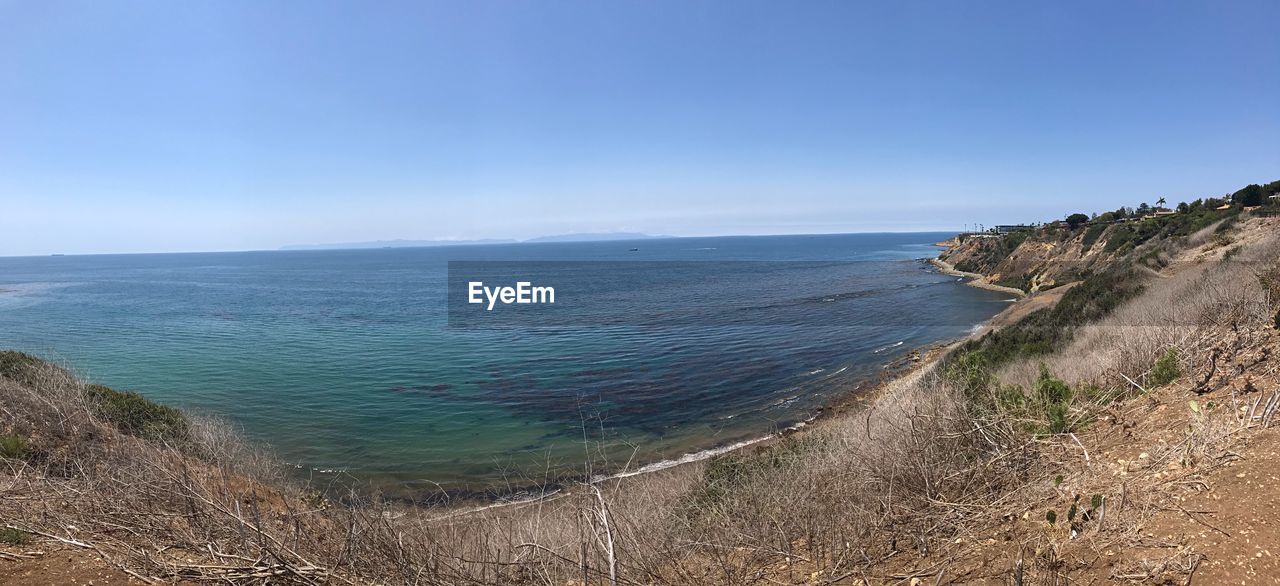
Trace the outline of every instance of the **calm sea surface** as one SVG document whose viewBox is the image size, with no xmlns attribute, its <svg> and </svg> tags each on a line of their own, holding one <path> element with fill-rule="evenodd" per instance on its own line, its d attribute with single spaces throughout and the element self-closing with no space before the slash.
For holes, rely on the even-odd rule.
<svg viewBox="0 0 1280 586">
<path fill-rule="evenodd" d="M 962 335 L 1007 305 L 1007 295 L 966 287 L 922 262 L 949 233 L 694 238 L 592 243 L 554 243 L 395 249 L 0 258 L 0 348 L 20 349 L 61 362 L 97 382 L 190 409 L 227 417 L 306 475 L 344 474 L 409 496 L 445 488 L 477 490 L 533 484 L 552 472 L 581 471 L 589 458 L 599 471 L 633 460 L 633 467 L 751 438 L 806 419 L 835 394 L 871 377 L 913 348 Z M 518 314 L 525 308 L 499 307 L 481 316 L 453 293 L 449 268 L 497 277 L 553 279 L 558 293 L 552 314 Z"/>
</svg>

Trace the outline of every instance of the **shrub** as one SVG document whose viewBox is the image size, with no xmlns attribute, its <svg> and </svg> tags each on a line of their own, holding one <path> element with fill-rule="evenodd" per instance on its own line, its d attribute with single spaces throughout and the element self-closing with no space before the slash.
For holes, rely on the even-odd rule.
<svg viewBox="0 0 1280 586">
<path fill-rule="evenodd" d="M 29 452 L 28 445 L 28 440 L 23 436 L 16 434 L 0 434 L 0 459 L 5 459 L 20 460 L 25 459 Z"/>
<path fill-rule="evenodd" d="M 1025 273 L 1007 276 L 996 282 L 997 285 L 1008 287 L 1024 291 L 1029 291 L 1031 286 L 1031 276 Z"/>
<path fill-rule="evenodd" d="M 176 409 L 155 403 L 134 392 L 118 391 L 102 385 L 95 385 L 86 386 L 86 392 L 90 399 L 95 401 L 98 415 L 111 422 L 121 431 L 128 434 L 151 439 L 170 440 L 186 439 L 189 433 L 188 422 L 185 416 Z"/>
<path fill-rule="evenodd" d="M 1262 185 L 1255 184 L 1251 184 L 1232 194 L 1231 199 L 1233 203 L 1244 206 L 1254 206 L 1263 204 L 1265 201 L 1265 191 Z"/>
<path fill-rule="evenodd" d="M 137 393 L 117 391 L 103 385 L 91 384 L 84 387 L 84 394 L 94 406 L 96 414 L 114 425 L 117 429 L 128 434 L 151 439 L 171 440 L 186 439 L 189 434 L 187 418 L 178 410 L 149 401 Z M 34 356 L 19 351 L 3 350 L 0 354 L 0 375 L 26 385 L 36 385 L 41 371 L 54 367 Z"/>
<path fill-rule="evenodd" d="M 978 348 L 960 351 L 947 360 L 943 368 L 943 377 L 960 389 L 966 398 L 973 402 L 990 407 L 987 392 L 994 381 L 994 377 L 991 373 L 991 366 L 984 351 Z"/>
<path fill-rule="evenodd" d="M 997 400 L 1000 407 L 1006 410 L 1015 411 L 1019 410 L 1025 407 L 1026 401 L 1026 396 L 1021 386 L 1017 385 L 1001 385 L 997 394 Z"/>
<path fill-rule="evenodd" d="M 1077 327 L 1096 320 L 1108 314 L 1122 302 L 1137 295 L 1143 287 L 1134 269 L 1115 269 L 1090 275 L 1064 295 L 1055 307 L 1037 310 L 1009 327 L 987 334 L 980 339 L 968 342 L 953 356 L 959 357 L 970 351 L 981 350 L 985 368 L 995 369 L 1015 359 L 1048 354 L 1071 340 Z"/>
<path fill-rule="evenodd" d="M 32 372 L 45 364 L 39 359 L 26 353 L 4 349 L 0 354 L 0 375 L 19 382 L 28 383 L 32 382 Z"/>
<path fill-rule="evenodd" d="M 1176 349 L 1170 347 L 1154 364 L 1148 378 L 1148 383 L 1153 387 L 1158 387 L 1169 383 L 1177 379 L 1181 374 L 1178 362 Z"/>
<path fill-rule="evenodd" d="M 0 543 L 15 546 L 22 546 L 28 544 L 31 540 L 31 535 L 24 531 L 7 527 L 0 527 Z"/>
<path fill-rule="evenodd" d="M 1068 419 L 1070 406 L 1073 396 L 1070 386 L 1064 381 L 1053 376 L 1045 365 L 1041 364 L 1039 377 L 1035 385 L 1034 398 L 1037 406 L 1042 410 L 1046 425 L 1047 432 L 1051 434 L 1066 433 L 1072 429 Z"/>
<path fill-rule="evenodd" d="M 1054 403 L 1045 406 L 1046 429 L 1049 434 L 1060 434 L 1068 432 L 1071 427 L 1068 421 L 1068 405 L 1059 403 Z"/>
<path fill-rule="evenodd" d="M 1083 383 L 1076 388 L 1075 392 L 1075 396 L 1086 403 L 1100 406 L 1105 406 L 1111 403 L 1116 397 L 1110 393 L 1103 387 L 1093 383 Z"/>
<path fill-rule="evenodd" d="M 1036 384 L 1035 390 L 1036 398 L 1044 403 L 1069 403 L 1072 397 L 1072 392 L 1069 386 L 1063 381 L 1053 376 L 1047 367 L 1043 362 L 1040 366 L 1040 374 Z"/>
<path fill-rule="evenodd" d="M 1085 232 L 1082 242 L 1082 251 L 1086 252 L 1090 250 L 1106 229 L 1108 225 L 1099 223 L 1091 226 Z"/>
<path fill-rule="evenodd" d="M 957 263 L 956 268 L 961 271 L 979 273 L 991 273 L 997 265 L 1008 257 L 1032 234 L 1028 231 L 1019 231 L 1003 235 L 996 239 L 989 239 L 981 242 L 973 257 Z"/>
<path fill-rule="evenodd" d="M 1221 211 L 1208 207 L 1199 207 L 1189 206 L 1187 213 L 1146 219 L 1136 222 L 1118 225 L 1108 238 L 1104 251 L 1122 253 L 1155 239 L 1188 236 L 1219 221 L 1223 220 L 1215 230 L 1219 233 L 1223 233 L 1231 229 L 1238 217 L 1239 208 Z"/>
<path fill-rule="evenodd" d="M 810 436 L 789 436 L 775 443 L 766 445 L 752 452 L 739 451 L 712 458 L 705 467 L 701 481 L 691 492 L 689 498 L 681 508 L 687 518 L 696 518 L 706 511 L 719 505 L 726 496 L 742 489 L 746 485 L 763 474 L 780 469 L 804 457 L 806 452 L 811 449 L 814 439 Z"/>
</svg>

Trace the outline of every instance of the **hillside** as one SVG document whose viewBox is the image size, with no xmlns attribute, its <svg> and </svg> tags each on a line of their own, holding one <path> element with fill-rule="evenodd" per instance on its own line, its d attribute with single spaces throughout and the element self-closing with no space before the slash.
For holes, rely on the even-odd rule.
<svg viewBox="0 0 1280 586">
<path fill-rule="evenodd" d="M 708 461 L 577 487 L 536 502 L 418 506 L 291 480 L 264 450 L 239 440 L 229 427 L 84 381 L 63 369 L 16 352 L 0 353 L 0 584 L 111 583 L 584 584 L 881 584 L 1140 582 L 1206 584 L 1280 578 L 1280 528 L 1268 513 L 1279 500 L 1280 429 L 1280 217 L 1238 206 L 1114 224 L 1051 226 L 1013 235 L 958 240 L 943 258 L 993 281 L 1016 284 L 1030 293 L 978 335 L 958 342 L 897 379 L 851 399 L 802 431 Z"/>
<path fill-rule="evenodd" d="M 1250 188 L 1258 188 L 1255 200 L 1267 205 L 1251 206 L 1226 204 L 1231 199 L 1204 199 L 1178 205 L 1173 209 L 1123 209 L 1098 215 L 1089 220 L 1080 215 L 1075 226 L 1065 221 L 1003 233 L 990 232 L 962 234 L 948 243 L 949 248 L 939 259 L 961 272 L 981 275 L 980 282 L 1013 288 L 1032 293 L 1080 280 L 1084 276 L 1121 258 L 1134 257 L 1139 264 L 1158 270 L 1168 263 L 1169 248 L 1187 245 L 1197 246 L 1211 241 L 1223 248 L 1233 244 L 1228 232 L 1241 215 L 1275 214 L 1280 207 L 1270 196 L 1280 191 L 1280 181 L 1261 186 L 1253 185 L 1235 192 L 1236 199 L 1243 199 Z"/>
</svg>

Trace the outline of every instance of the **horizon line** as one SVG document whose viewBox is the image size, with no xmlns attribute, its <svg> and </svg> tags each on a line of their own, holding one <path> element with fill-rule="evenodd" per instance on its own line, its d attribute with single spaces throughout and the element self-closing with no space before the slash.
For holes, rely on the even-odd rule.
<svg viewBox="0 0 1280 586">
<path fill-rule="evenodd" d="M 538 241 L 539 236 L 524 240 L 493 238 L 458 239 L 462 244 L 448 244 L 449 240 L 436 240 L 443 244 L 373 247 L 335 246 L 331 248 L 287 248 L 293 246 L 328 246 L 324 244 L 286 245 L 275 248 L 220 249 L 214 250 L 139 251 L 127 252 L 84 252 L 66 253 L 52 252 L 41 254 L 0 254 L 0 259 L 97 256 L 158 255 L 173 254 L 212 254 L 266 252 L 301 253 L 346 250 L 371 250 L 433 248 L 458 248 L 478 246 L 576 244 L 618 242 L 635 242 L 661 240 L 748 237 L 817 236 L 828 236 L 866 234 L 958 234 L 965 230 L 885 230 L 834 232 L 806 232 L 763 234 L 726 234 L 687 236 L 675 235 L 661 235 L 632 238 L 568 241 Z M 405 241 L 414 241 L 411 239 L 366 241 L 370 243 Z M 353 242 L 345 244 L 358 244 L 363 242 Z"/>
</svg>

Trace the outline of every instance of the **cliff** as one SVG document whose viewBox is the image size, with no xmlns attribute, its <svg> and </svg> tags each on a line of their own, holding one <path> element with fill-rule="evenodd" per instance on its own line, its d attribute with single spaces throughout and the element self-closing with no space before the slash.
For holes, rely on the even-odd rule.
<svg viewBox="0 0 1280 586">
<path fill-rule="evenodd" d="M 1132 258 L 1141 264 L 1158 270 L 1169 262 L 1169 252 L 1187 243 L 1198 245 L 1212 241 L 1223 247 L 1232 244 L 1227 232 L 1240 217 L 1243 208 L 1234 206 L 1224 210 L 1200 202 L 1187 206 L 1185 211 L 1116 220 L 1108 218 L 1082 222 L 1074 227 L 1056 222 L 1002 234 L 993 232 L 961 235 L 946 243 L 948 249 L 938 258 L 958 271 L 978 275 L 979 282 L 1017 289 L 1026 293 L 1034 293 L 1077 281 L 1123 258 Z"/>
</svg>

